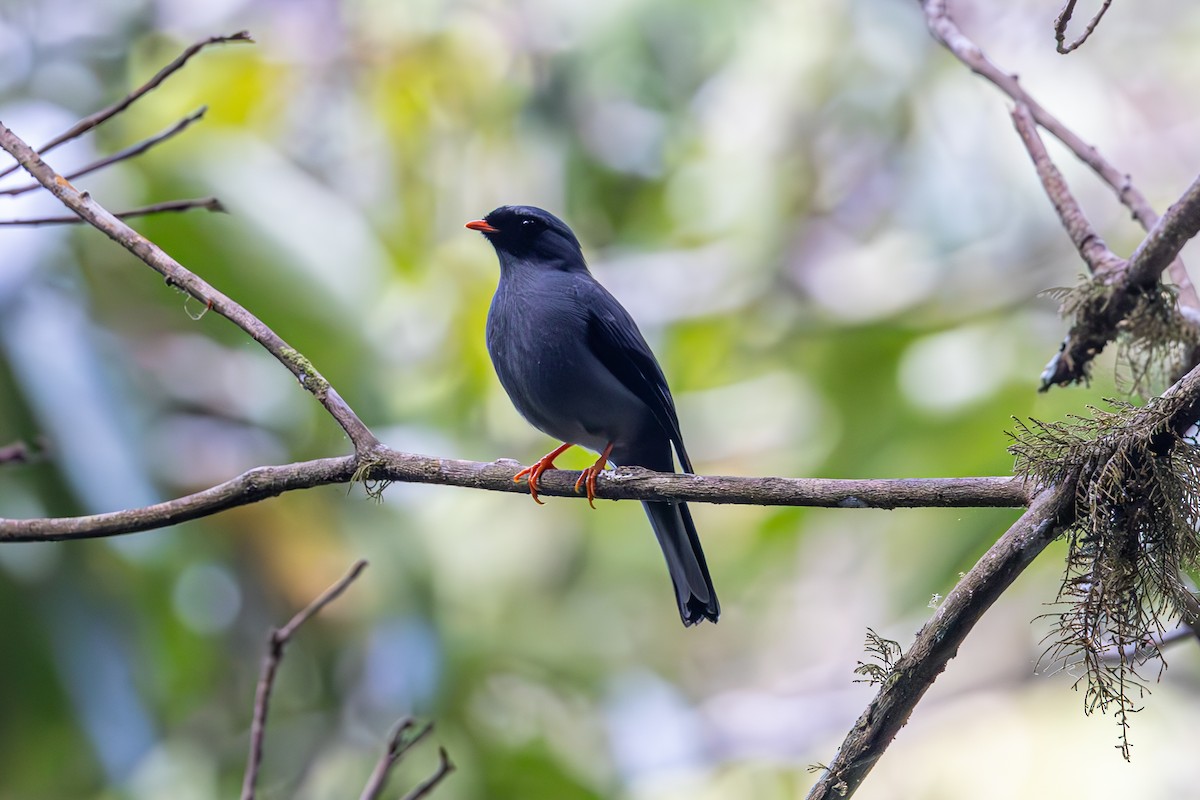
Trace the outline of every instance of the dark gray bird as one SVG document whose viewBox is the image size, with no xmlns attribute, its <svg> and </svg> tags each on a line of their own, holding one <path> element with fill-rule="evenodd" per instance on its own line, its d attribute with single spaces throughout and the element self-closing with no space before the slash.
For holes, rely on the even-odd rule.
<svg viewBox="0 0 1200 800">
<path fill-rule="evenodd" d="M 673 400 L 661 368 L 630 315 L 589 273 L 577 238 L 566 224 L 545 210 L 529 206 L 504 206 L 465 226 L 482 233 L 497 250 L 501 275 L 487 318 L 487 348 L 500 381 L 520 414 L 538 429 L 565 443 L 516 476 L 527 476 L 531 494 L 538 503 L 537 480 L 570 445 L 580 445 L 601 453 L 594 465 L 582 473 L 575 487 L 585 484 L 589 501 L 593 501 L 596 478 L 607 463 L 674 472 L 673 448 L 685 473 L 693 470 L 684 446 Z M 685 627 L 705 619 L 718 621 L 719 605 L 689 508 L 684 503 L 644 502 L 645 509 L 665 557 Z"/>
</svg>

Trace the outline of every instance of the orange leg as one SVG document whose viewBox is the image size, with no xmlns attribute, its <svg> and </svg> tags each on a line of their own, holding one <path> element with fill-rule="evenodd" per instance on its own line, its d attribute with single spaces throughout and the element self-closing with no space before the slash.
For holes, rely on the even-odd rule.
<svg viewBox="0 0 1200 800">
<path fill-rule="evenodd" d="M 590 506 L 594 509 L 594 501 L 597 476 L 602 472 L 614 447 L 614 443 L 610 443 L 592 466 L 582 471 L 574 486 L 576 492 L 578 492 L 581 484 L 585 484 L 587 497 Z"/>
<path fill-rule="evenodd" d="M 554 460 L 573 445 L 569 443 L 564 443 L 532 465 L 521 470 L 513 477 L 514 483 L 519 482 L 522 477 L 528 476 L 528 486 L 533 500 L 539 504 L 545 504 L 539 498 L 537 490 L 537 483 L 543 472 L 554 467 Z"/>
</svg>

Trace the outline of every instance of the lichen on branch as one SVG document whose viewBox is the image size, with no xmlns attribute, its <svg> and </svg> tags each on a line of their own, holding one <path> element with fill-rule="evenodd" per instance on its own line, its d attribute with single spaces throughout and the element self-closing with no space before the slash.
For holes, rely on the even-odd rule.
<svg viewBox="0 0 1200 800">
<path fill-rule="evenodd" d="M 1161 283 L 1135 290 L 1128 287 L 1121 289 L 1103 276 L 1084 278 L 1074 287 L 1049 291 L 1044 294 L 1059 301 L 1061 315 L 1072 320 L 1069 349 L 1059 353 L 1043 377 L 1042 392 L 1052 385 L 1086 381 L 1093 358 L 1113 339 L 1117 345 L 1117 379 L 1123 389 L 1132 395 L 1147 397 L 1157 394 L 1156 389 L 1173 381 L 1196 362 L 1195 354 L 1200 342 L 1200 329 L 1180 312 L 1176 287 Z"/>
<path fill-rule="evenodd" d="M 1016 456 L 1016 471 L 1035 483 L 1055 484 L 1071 474 L 1077 475 L 1074 522 L 1064 530 L 1068 551 L 1063 581 L 1057 598 L 1063 610 L 1047 615 L 1052 623 L 1042 664 L 1082 668 L 1076 686 L 1084 691 L 1086 713 L 1112 711 L 1120 727 L 1120 750 L 1129 759 L 1129 718 L 1148 689 L 1144 675 L 1166 667 L 1156 643 L 1170 621 L 1183 617 L 1192 600 L 1181 575 L 1200 563 L 1200 451 L 1192 432 L 1179 433 L 1179 415 L 1190 408 L 1183 397 L 1157 398 L 1142 408 L 1111 400 L 1112 411 L 1091 407 L 1091 417 L 1074 416 L 1064 422 L 1018 421 L 1011 452 Z M 1114 660 L 1103 658 L 1109 648 L 1118 648 L 1123 656 Z"/>
</svg>

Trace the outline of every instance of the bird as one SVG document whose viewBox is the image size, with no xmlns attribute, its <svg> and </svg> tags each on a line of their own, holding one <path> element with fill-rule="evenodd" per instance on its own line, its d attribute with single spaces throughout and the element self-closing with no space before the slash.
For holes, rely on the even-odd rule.
<svg viewBox="0 0 1200 800">
<path fill-rule="evenodd" d="M 661 472 L 675 472 L 674 455 L 685 473 L 694 472 L 684 445 L 675 405 L 663 371 L 629 312 L 590 274 L 578 238 L 561 218 L 535 206 L 505 205 L 465 225 L 483 235 L 494 246 L 500 269 L 499 281 L 489 309 L 486 326 L 486 346 L 500 382 L 519 413 L 536 428 L 563 443 L 514 477 L 514 482 L 526 477 L 530 493 L 538 504 L 538 480 L 563 452 L 575 444 L 599 453 L 596 462 L 580 474 L 574 489 L 583 486 L 594 509 L 596 479 L 607 464 L 642 467 Z M 647 501 L 642 504 L 664 555 L 684 627 L 719 619 L 720 607 L 690 509 L 682 502 Z"/>
</svg>

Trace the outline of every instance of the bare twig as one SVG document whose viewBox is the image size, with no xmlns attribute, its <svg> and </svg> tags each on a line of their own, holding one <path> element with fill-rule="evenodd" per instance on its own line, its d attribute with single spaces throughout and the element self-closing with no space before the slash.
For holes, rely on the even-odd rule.
<svg viewBox="0 0 1200 800">
<path fill-rule="evenodd" d="M 242 800 L 253 800 L 262 759 L 266 719 L 268 713 L 270 697 L 276 674 L 283 656 L 284 648 L 300 626 L 304 624 L 327 605 L 342 594 L 367 566 L 366 560 L 358 560 L 345 575 L 298 613 L 282 628 L 272 629 L 268 637 L 267 650 L 264 656 L 256 691 L 247 766 L 245 771 L 241 796 Z"/>
<path fill-rule="evenodd" d="M 295 375 L 304 387 L 317 398 L 348 435 L 357 453 L 366 453 L 379 445 L 379 441 L 314 366 L 253 314 L 180 264 L 156 245 L 145 238 L 98 204 L 89 194 L 81 192 L 44 162 L 36 152 L 0 122 L 0 147 L 8 152 L 44 187 L 75 213 L 125 248 L 153 269 L 165 276 L 168 283 L 181 289 L 245 331 Z"/>
<path fill-rule="evenodd" d="M 115 212 L 114 216 L 122 220 L 161 213 L 182 212 L 194 209 L 199 209 L 223 213 L 227 210 L 216 197 L 204 197 L 206 198 L 185 199 L 163 202 L 124 211 Z M 77 224 L 85 221 L 77 216 L 55 216 L 49 217 L 7 220 L 0 220 L 0 227 L 35 226 L 44 225 Z"/>
<path fill-rule="evenodd" d="M 360 796 L 360 800 L 375 800 L 381 794 L 392 769 L 412 747 L 428 736 L 433 730 L 433 723 L 428 723 L 420 730 L 409 738 L 408 734 L 416 727 L 415 721 L 410 718 L 405 718 L 396 725 L 388 739 L 385 748 Z"/>
<path fill-rule="evenodd" d="M 455 765 L 451 762 L 444 747 L 439 747 L 439 767 L 433 775 L 404 796 L 403 800 L 418 800 L 427 796 L 455 769 Z"/>
<path fill-rule="evenodd" d="M 240 42 L 254 43 L 249 31 L 241 31 L 231 35 L 209 37 L 193 44 L 184 50 L 177 58 L 161 69 L 147 82 L 124 97 L 116 103 L 89 116 L 78 122 L 65 132 L 55 137 L 38 149 L 40 153 L 45 154 L 66 142 L 75 139 L 128 108 L 132 103 L 157 87 L 171 75 L 180 69 L 195 55 L 205 48 L 215 44 Z M 13 165 L 0 172 L 0 179 L 19 169 L 19 165 Z"/>
<path fill-rule="evenodd" d="M 1033 162 L 1040 180 L 1073 243 L 1093 274 L 1102 275 L 1119 272 L 1125 268 L 1127 262 L 1112 252 L 1091 225 L 1071 193 L 1061 173 L 1053 163 L 1037 131 L 1037 127 L 1027 105 L 1019 102 L 1012 111 L 1013 122 Z"/>
<path fill-rule="evenodd" d="M 193 123 L 203 118 L 208 108 L 204 106 L 159 133 L 109 156 L 99 159 L 63 176 L 66 180 L 73 180 L 99 170 L 116 163 L 138 156 L 159 144 L 183 132 Z M 41 188 L 41 184 L 35 181 L 21 186 L 0 190 L 0 196 L 17 196 Z"/>
<path fill-rule="evenodd" d="M 730 504 L 876 509 L 928 507 L 1022 507 L 1028 503 L 1028 487 L 1018 478 L 906 479 L 856 480 L 725 477 L 658 473 L 638 468 L 622 468 L 611 474 L 604 473 L 596 485 L 597 499 L 668 500 Z M 0 541 L 59 541 L 105 537 L 165 527 L 276 496 L 287 491 L 351 482 L 362 467 L 359 457 L 347 456 L 275 466 L 258 467 L 224 483 L 196 493 L 143 508 L 77 517 L 32 519 L 0 519 Z M 381 447 L 372 452 L 370 467 L 356 476 L 367 481 L 425 483 L 515 493 L 527 493 L 527 487 L 512 480 L 520 465 L 510 460 L 488 463 L 436 458 Z M 583 497 L 574 488 L 577 471 L 549 470 L 542 477 L 538 492 L 544 496 Z"/>
<path fill-rule="evenodd" d="M 1082 34 L 1068 46 L 1065 42 L 1066 29 L 1071 19 L 1077 0 L 1067 0 L 1066 4 L 1055 21 L 1056 51 L 1061 54 L 1067 54 L 1073 51 L 1086 42 L 1110 7 L 1112 0 L 1104 0 L 1103 4 L 1088 24 Z"/>
<path fill-rule="evenodd" d="M 1092 169 L 1116 194 L 1120 202 L 1131 210 L 1135 219 L 1148 231 L 1158 222 L 1158 216 L 1143 194 L 1134 186 L 1128 175 L 1122 173 L 1104 158 L 1094 146 L 1089 145 L 1037 102 L 1021 87 L 1016 76 L 1002 70 L 988 58 L 977 45 L 964 34 L 951 17 L 945 0 L 919 0 L 926 16 L 927 24 L 933 36 L 967 67 L 996 86 L 1013 100 L 1026 106 L 1036 122 L 1058 139 L 1078 158 Z M 1169 264 L 1171 278 L 1179 290 L 1179 303 L 1184 307 L 1200 308 L 1200 299 L 1182 262 L 1177 258 Z"/>
<path fill-rule="evenodd" d="M 1055 538 L 1073 507 L 1074 485 L 1064 485 L 1045 490 L 992 548 L 975 565 L 935 611 L 932 619 L 921 629 L 911 647 L 896 662 L 879 691 L 847 735 L 832 761 L 826 766 L 808 795 L 809 800 L 830 800 L 852 796 L 912 713 L 913 709 L 956 652 L 977 621 L 1030 562 Z"/>
</svg>

